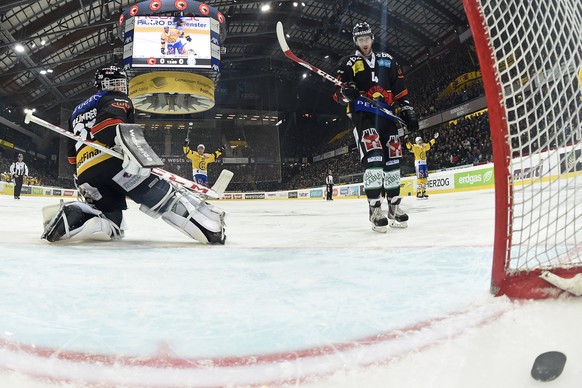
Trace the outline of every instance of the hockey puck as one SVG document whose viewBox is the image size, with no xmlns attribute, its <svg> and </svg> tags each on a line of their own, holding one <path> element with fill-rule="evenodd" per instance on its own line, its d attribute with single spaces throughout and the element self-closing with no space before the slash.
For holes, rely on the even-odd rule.
<svg viewBox="0 0 582 388">
<path fill-rule="evenodd" d="M 531 375 L 535 380 L 544 382 L 551 381 L 560 376 L 564 368 L 567 359 L 564 353 L 557 351 L 548 351 L 537 356 L 532 367 Z"/>
</svg>

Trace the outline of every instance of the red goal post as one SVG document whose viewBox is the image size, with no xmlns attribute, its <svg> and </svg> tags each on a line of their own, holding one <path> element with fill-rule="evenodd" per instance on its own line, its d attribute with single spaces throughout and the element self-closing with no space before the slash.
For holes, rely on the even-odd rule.
<svg viewBox="0 0 582 388">
<path fill-rule="evenodd" d="M 463 0 L 479 59 L 489 114 L 495 177 L 495 226 L 491 290 L 492 294 L 520 298 L 543 298 L 554 297 L 564 293 L 582 294 L 582 276 L 574 277 L 582 271 L 582 95 L 582 3 L 578 1 L 563 1 Z"/>
</svg>

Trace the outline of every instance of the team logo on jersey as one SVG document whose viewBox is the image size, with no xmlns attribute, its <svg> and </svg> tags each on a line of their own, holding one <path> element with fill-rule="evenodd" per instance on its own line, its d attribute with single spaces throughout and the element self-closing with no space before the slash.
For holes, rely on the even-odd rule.
<svg viewBox="0 0 582 388">
<path fill-rule="evenodd" d="M 392 97 L 392 93 L 377 85 L 373 86 L 367 91 L 366 96 L 370 99 L 378 101 L 379 100 L 391 105 L 393 101 Z"/>
<path fill-rule="evenodd" d="M 375 149 L 381 149 L 382 147 L 379 135 L 375 128 L 370 128 L 363 131 L 362 138 L 362 142 L 364 146 L 366 153 Z"/>
<path fill-rule="evenodd" d="M 112 107 L 121 109 L 126 112 L 130 111 L 131 109 L 131 107 L 129 103 L 125 101 L 116 101 L 111 104 Z"/>
<path fill-rule="evenodd" d="M 387 144 L 389 151 L 389 157 L 392 158 L 401 158 L 403 155 L 402 146 L 401 148 L 401 143 L 398 136 L 393 135 L 392 137 L 391 135 L 387 143 Z"/>
</svg>

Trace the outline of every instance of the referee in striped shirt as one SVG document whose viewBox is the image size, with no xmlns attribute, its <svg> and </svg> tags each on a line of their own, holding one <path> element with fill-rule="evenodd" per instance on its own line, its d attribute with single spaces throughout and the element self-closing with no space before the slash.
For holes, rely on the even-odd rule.
<svg viewBox="0 0 582 388">
<path fill-rule="evenodd" d="M 24 176 L 28 176 L 29 173 L 27 165 L 23 162 L 23 154 L 19 152 L 18 156 L 17 161 L 13 162 L 10 168 L 10 172 L 13 177 L 15 182 L 14 193 L 14 198 L 19 200 L 22 187 L 23 181 Z"/>
</svg>

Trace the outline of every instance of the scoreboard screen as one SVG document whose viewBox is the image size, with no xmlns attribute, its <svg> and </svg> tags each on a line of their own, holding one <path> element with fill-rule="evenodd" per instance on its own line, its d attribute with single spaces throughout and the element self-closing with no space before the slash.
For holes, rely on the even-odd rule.
<svg viewBox="0 0 582 388">
<path fill-rule="evenodd" d="M 124 62 L 130 62 L 131 68 L 204 68 L 208 69 L 212 67 L 211 38 L 211 19 L 206 17 L 136 16 L 129 20 L 126 26 L 124 52 Z"/>
</svg>

